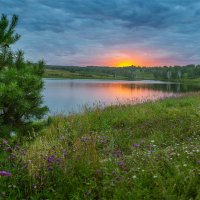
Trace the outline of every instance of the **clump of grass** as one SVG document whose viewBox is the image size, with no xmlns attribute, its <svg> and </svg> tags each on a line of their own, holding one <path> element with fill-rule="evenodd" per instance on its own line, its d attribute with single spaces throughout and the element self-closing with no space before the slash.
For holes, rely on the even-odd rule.
<svg viewBox="0 0 200 200">
<path fill-rule="evenodd" d="M 199 190 L 200 184 L 200 154 L 199 150 L 200 142 L 200 97 L 198 93 L 193 95 L 136 105 L 124 105 L 112 106 L 105 108 L 93 110 L 89 110 L 82 114 L 67 117 L 59 116 L 52 118 L 50 125 L 43 129 L 40 136 L 36 137 L 33 141 L 26 143 L 26 154 L 16 153 L 18 158 L 11 162 L 6 159 L 7 156 L 11 155 L 16 151 L 12 150 L 6 151 L 7 144 L 2 143 L 2 154 L 4 157 L 1 161 L 1 168 L 12 173 L 12 177 L 1 177 L 1 185 L 6 197 L 12 199 L 13 197 L 41 199 L 173 199 L 200 199 L 200 194 Z M 17 189 L 8 189 L 8 186 L 15 183 Z"/>
</svg>

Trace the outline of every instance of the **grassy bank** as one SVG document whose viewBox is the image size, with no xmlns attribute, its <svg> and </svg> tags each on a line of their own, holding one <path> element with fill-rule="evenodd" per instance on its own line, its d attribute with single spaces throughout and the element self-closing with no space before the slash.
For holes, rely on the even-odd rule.
<svg viewBox="0 0 200 200">
<path fill-rule="evenodd" d="M 71 72 L 66 70 L 62 70 L 52 69 L 54 70 L 49 69 L 45 69 L 44 79 L 45 78 L 59 78 L 76 79 L 98 79 L 113 80 L 117 79 L 122 80 L 127 80 L 127 77 L 121 76 L 117 76 L 116 78 L 112 75 L 107 74 L 103 73 L 104 74 L 99 73 L 95 73 L 79 72 Z"/>
<path fill-rule="evenodd" d="M 76 71 L 72 72 L 66 69 L 45 69 L 45 72 L 44 77 L 47 78 L 59 78 L 78 79 L 98 79 L 117 80 L 131 80 L 129 76 L 128 78 L 125 74 L 114 74 L 104 73 L 96 71 Z M 138 71 L 135 72 L 135 76 L 134 80 L 151 80 L 155 79 L 151 73 L 146 73 L 138 70 Z"/>
<path fill-rule="evenodd" d="M 132 79 L 129 77 L 128 77 L 122 73 L 121 75 L 115 75 L 115 76 L 108 73 L 101 73 L 94 71 L 89 71 L 89 72 L 82 70 L 84 71 L 76 71 L 72 72 L 66 69 L 50 69 L 46 68 L 45 71 L 44 78 L 57 78 L 76 79 L 96 79 L 115 80 L 154 80 L 165 81 L 169 81 L 170 80 L 166 79 L 159 78 L 157 80 L 151 72 L 145 72 L 138 70 L 137 69 L 134 73 L 134 79 Z M 200 82 L 200 78 L 184 78 L 180 79 L 171 79 L 170 82 L 176 82 L 186 84 L 199 84 Z"/>
<path fill-rule="evenodd" d="M 182 81 L 178 81 L 186 84 L 200 84 L 200 78 L 196 78 L 192 79 L 183 79 Z"/>
<path fill-rule="evenodd" d="M 200 142 L 200 94 L 192 94 L 187 96 L 174 99 L 169 99 L 137 105 L 129 105 L 111 106 L 103 109 L 97 108 L 93 111 L 88 110 L 84 113 L 67 117 L 59 116 L 49 119 L 49 125 L 41 131 L 41 135 L 33 138 L 29 141 L 24 142 L 23 147 L 19 147 L 15 144 L 10 145 L 4 140 L 1 145 L 1 169 L 13 174 L 0 178 L 1 198 L 12 199 L 116 199 L 167 199 L 171 200 L 180 199 L 200 199 L 200 154 L 199 150 Z"/>
</svg>

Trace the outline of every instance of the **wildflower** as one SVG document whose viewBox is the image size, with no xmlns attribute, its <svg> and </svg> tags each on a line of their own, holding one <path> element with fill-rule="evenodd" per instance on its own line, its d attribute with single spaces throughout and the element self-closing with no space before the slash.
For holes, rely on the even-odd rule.
<svg viewBox="0 0 200 200">
<path fill-rule="evenodd" d="M 137 148 L 138 147 L 141 145 L 135 143 L 134 145 L 133 143 L 133 147 Z"/>
<path fill-rule="evenodd" d="M 116 175 L 116 172 L 114 171 L 113 170 L 112 175 Z"/>
<path fill-rule="evenodd" d="M 62 150 L 63 154 L 63 157 L 66 157 L 67 156 L 67 152 L 66 149 L 64 149 Z"/>
<path fill-rule="evenodd" d="M 14 147 L 14 151 L 15 149 L 17 151 L 19 148 L 18 144 L 17 146 L 16 144 Z"/>
<path fill-rule="evenodd" d="M 199 161 L 198 159 L 197 164 L 200 164 L 200 160 Z"/>
<path fill-rule="evenodd" d="M 4 171 L 0 171 L 0 176 L 7 176 L 8 177 L 12 176 L 12 173 L 10 172 Z"/>
<path fill-rule="evenodd" d="M 153 178 L 157 178 L 156 174 L 155 176 L 154 174 Z"/>
<path fill-rule="evenodd" d="M 53 155 L 51 155 L 46 158 L 46 159 L 49 164 L 52 163 L 60 162 L 60 159 L 57 158 Z"/>
<path fill-rule="evenodd" d="M 3 140 L 3 144 L 8 144 L 8 141 L 7 140 Z"/>
<path fill-rule="evenodd" d="M 89 141 L 89 138 L 87 137 L 81 137 L 81 141 L 85 143 Z"/>
<path fill-rule="evenodd" d="M 117 163 L 118 165 L 118 167 L 123 168 L 125 165 L 126 164 L 122 161 L 121 161 Z"/>
<path fill-rule="evenodd" d="M 11 137 L 15 137 L 16 136 L 16 132 L 12 131 L 11 130 L 10 135 Z"/>
<path fill-rule="evenodd" d="M 132 178 L 135 179 L 138 177 L 135 175 L 133 175 Z"/>
<path fill-rule="evenodd" d="M 27 169 L 28 167 L 28 163 L 25 163 L 24 165 L 24 169 Z"/>
<path fill-rule="evenodd" d="M 121 150 L 117 150 L 117 152 L 115 154 L 116 157 L 118 158 L 122 156 L 122 151 Z"/>
<path fill-rule="evenodd" d="M 24 157 L 26 153 L 26 150 L 24 149 L 22 149 L 21 153 Z"/>
<path fill-rule="evenodd" d="M 85 191 L 85 196 L 88 196 L 86 197 L 90 196 L 91 192 L 92 191 L 87 191 L 86 193 Z"/>
<path fill-rule="evenodd" d="M 107 137 L 106 136 L 102 136 L 101 141 L 102 144 L 106 144 L 107 142 Z"/>
<path fill-rule="evenodd" d="M 6 153 L 7 152 L 11 152 L 11 148 L 8 146 L 6 147 L 5 148 Z"/>
<path fill-rule="evenodd" d="M 14 160 L 17 156 L 16 154 L 13 154 L 13 155 Z"/>
</svg>

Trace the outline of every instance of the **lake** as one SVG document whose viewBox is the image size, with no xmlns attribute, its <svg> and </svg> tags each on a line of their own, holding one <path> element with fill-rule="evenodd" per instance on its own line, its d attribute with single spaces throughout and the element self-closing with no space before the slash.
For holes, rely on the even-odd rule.
<svg viewBox="0 0 200 200">
<path fill-rule="evenodd" d="M 51 115 L 60 113 L 67 114 L 73 112 L 81 112 L 84 106 L 88 106 L 92 107 L 97 105 L 102 106 L 114 104 L 125 103 L 138 103 L 150 100 L 154 100 L 168 97 L 187 92 L 196 91 L 200 90 L 200 85 L 189 85 L 177 83 L 143 80 L 145 81 L 132 81 L 110 80 L 101 80 L 69 79 L 44 79 L 45 89 L 43 90 L 44 104 L 48 106 L 50 110 L 49 114 Z"/>
</svg>

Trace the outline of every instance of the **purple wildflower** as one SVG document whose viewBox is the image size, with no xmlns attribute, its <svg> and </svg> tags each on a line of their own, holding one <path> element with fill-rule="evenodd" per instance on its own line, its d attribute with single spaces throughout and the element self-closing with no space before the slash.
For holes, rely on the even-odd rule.
<svg viewBox="0 0 200 200">
<path fill-rule="evenodd" d="M 199 161 L 198 159 L 197 164 L 200 164 L 200 160 Z"/>
<path fill-rule="evenodd" d="M 120 149 L 116 151 L 115 156 L 118 158 L 122 156 L 122 151 Z"/>
<path fill-rule="evenodd" d="M 22 149 L 21 153 L 24 157 L 26 154 L 26 150 L 24 149 Z"/>
<path fill-rule="evenodd" d="M 56 163 L 59 164 L 61 163 L 61 159 L 60 158 L 56 158 Z"/>
<path fill-rule="evenodd" d="M 14 147 L 14 151 L 15 149 L 17 151 L 19 148 L 18 144 L 17 146 L 16 144 Z"/>
<path fill-rule="evenodd" d="M 102 144 L 106 144 L 107 142 L 107 137 L 106 136 L 102 136 L 101 141 Z"/>
<path fill-rule="evenodd" d="M 6 152 L 11 152 L 11 148 L 8 146 L 6 146 L 5 149 Z"/>
<path fill-rule="evenodd" d="M 53 163 L 55 160 L 54 156 L 48 156 L 47 159 L 48 163 Z"/>
<path fill-rule="evenodd" d="M 16 154 L 13 154 L 13 155 L 14 160 L 17 156 Z"/>
<path fill-rule="evenodd" d="M 135 143 L 134 145 L 133 143 L 133 147 L 137 148 L 141 145 Z"/>
<path fill-rule="evenodd" d="M 125 167 L 125 163 L 122 161 L 121 161 L 117 163 L 118 165 L 118 167 L 123 168 Z"/>
<path fill-rule="evenodd" d="M 12 176 L 12 173 L 10 172 L 4 171 L 0 171 L 0 176 L 7 176 L 8 177 Z"/>
</svg>

